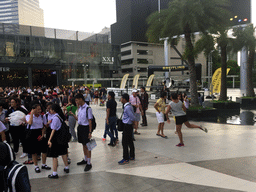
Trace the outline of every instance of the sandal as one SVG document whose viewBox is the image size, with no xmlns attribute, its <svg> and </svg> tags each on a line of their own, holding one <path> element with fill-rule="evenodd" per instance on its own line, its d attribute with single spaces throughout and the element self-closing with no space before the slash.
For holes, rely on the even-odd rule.
<svg viewBox="0 0 256 192">
<path fill-rule="evenodd" d="M 28 160 L 23 163 L 24 164 L 34 164 L 32 160 Z"/>
<path fill-rule="evenodd" d="M 156 134 L 158 136 L 162 136 L 160 134 Z"/>
</svg>

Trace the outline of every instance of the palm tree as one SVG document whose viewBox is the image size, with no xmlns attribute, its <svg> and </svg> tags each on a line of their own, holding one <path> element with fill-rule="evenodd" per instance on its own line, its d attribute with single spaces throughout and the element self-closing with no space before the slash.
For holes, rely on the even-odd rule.
<svg viewBox="0 0 256 192">
<path fill-rule="evenodd" d="M 189 67 L 190 81 L 191 103 L 193 105 L 198 105 L 198 99 L 196 77 L 195 61 L 196 53 L 194 48 L 193 35 L 194 32 L 198 31 L 202 33 L 206 33 L 209 28 L 215 25 L 227 25 L 229 17 L 229 13 L 225 7 L 229 6 L 228 5 L 228 0 L 174 0 L 169 3 L 169 8 L 161 11 L 160 13 L 156 12 L 150 15 L 147 21 L 148 21 L 149 27 L 147 33 L 148 40 L 151 42 L 158 42 L 160 37 L 168 37 L 172 41 L 174 36 L 179 36 L 184 34 L 186 43 L 184 58 L 188 60 Z"/>
<path fill-rule="evenodd" d="M 244 28 L 235 28 L 234 31 L 233 35 L 237 38 L 236 39 L 234 42 L 234 50 L 236 51 L 240 50 L 244 47 L 246 47 L 246 48 L 249 52 L 247 63 L 246 71 L 247 75 L 245 78 L 246 78 L 246 96 L 250 97 L 254 97 L 255 95 L 253 87 L 253 74 L 254 58 L 255 54 L 256 40 L 254 36 L 255 29 L 253 25 L 251 24 Z"/>
</svg>

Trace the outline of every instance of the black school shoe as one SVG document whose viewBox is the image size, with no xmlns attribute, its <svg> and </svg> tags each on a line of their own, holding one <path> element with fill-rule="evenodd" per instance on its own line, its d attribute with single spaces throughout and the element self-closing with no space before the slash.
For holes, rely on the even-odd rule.
<svg viewBox="0 0 256 192">
<path fill-rule="evenodd" d="M 42 168 L 40 169 L 51 170 L 51 167 L 50 167 L 46 165 L 40 167 Z"/>
<path fill-rule="evenodd" d="M 35 170 L 36 173 L 40 173 L 41 171 L 39 167 L 36 167 Z"/>
<path fill-rule="evenodd" d="M 83 159 L 82 161 L 77 163 L 77 165 L 81 165 L 88 164 L 86 163 L 88 162 Z"/>
<path fill-rule="evenodd" d="M 58 179 L 59 178 L 57 173 L 56 175 L 50 174 L 52 175 L 48 175 L 48 178 L 54 179 Z"/>
<path fill-rule="evenodd" d="M 92 164 L 89 165 L 87 164 L 84 170 L 86 172 L 88 171 L 92 168 Z"/>
<path fill-rule="evenodd" d="M 69 173 L 69 168 L 64 168 L 64 172 L 67 173 Z"/>
</svg>

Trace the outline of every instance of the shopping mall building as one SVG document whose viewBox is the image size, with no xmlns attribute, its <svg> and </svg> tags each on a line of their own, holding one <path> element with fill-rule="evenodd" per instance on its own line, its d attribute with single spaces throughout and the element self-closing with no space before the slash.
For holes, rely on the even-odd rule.
<svg viewBox="0 0 256 192">
<path fill-rule="evenodd" d="M 46 28 L 15 24 L 10 24 L 2 23 L 0 26 L 0 70 L 1 86 L 44 86 L 67 85 L 72 84 L 67 80 L 80 78 L 87 79 L 108 78 L 112 77 L 117 65 L 114 60 L 115 52 L 110 42 L 110 33 L 98 34 L 92 34 L 83 32 Z M 76 84 L 93 83 L 91 82 L 83 82 L 81 81 Z"/>
</svg>

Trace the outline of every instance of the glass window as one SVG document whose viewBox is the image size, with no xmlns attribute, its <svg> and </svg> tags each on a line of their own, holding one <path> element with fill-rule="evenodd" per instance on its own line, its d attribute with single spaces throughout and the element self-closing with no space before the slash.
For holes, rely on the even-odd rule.
<svg viewBox="0 0 256 192">
<path fill-rule="evenodd" d="M 125 68 L 127 69 L 122 69 L 122 73 L 128 73 L 133 72 L 133 68 Z"/>
<path fill-rule="evenodd" d="M 121 52 L 121 56 L 131 55 L 131 50 L 129 50 L 127 51 Z"/>
<path fill-rule="evenodd" d="M 137 63 L 140 64 L 153 64 L 153 60 L 151 59 L 137 59 Z"/>
<path fill-rule="evenodd" d="M 121 63 L 123 65 L 129 65 L 133 63 L 133 59 L 128 59 L 126 60 L 122 60 Z"/>
</svg>

